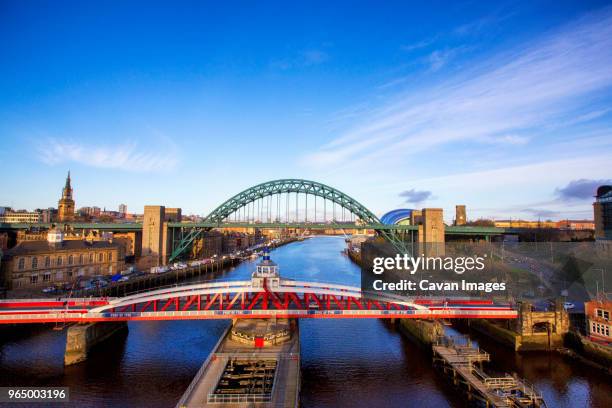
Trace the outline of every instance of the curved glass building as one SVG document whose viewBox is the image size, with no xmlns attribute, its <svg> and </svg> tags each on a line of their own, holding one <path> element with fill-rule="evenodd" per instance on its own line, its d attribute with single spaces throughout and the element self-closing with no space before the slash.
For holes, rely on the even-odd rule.
<svg viewBox="0 0 612 408">
<path fill-rule="evenodd" d="M 411 224 L 411 217 L 414 210 L 412 209 L 395 209 L 384 214 L 380 219 L 382 223 L 387 225 L 404 224 Z"/>
</svg>

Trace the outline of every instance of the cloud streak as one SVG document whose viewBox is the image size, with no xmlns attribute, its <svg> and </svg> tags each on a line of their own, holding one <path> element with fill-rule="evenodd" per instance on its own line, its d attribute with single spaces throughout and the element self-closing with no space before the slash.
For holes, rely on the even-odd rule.
<svg viewBox="0 0 612 408">
<path fill-rule="evenodd" d="M 136 143 L 129 143 L 113 146 L 103 146 L 85 145 L 80 143 L 66 142 L 51 138 L 38 148 L 38 159 L 48 165 L 56 165 L 66 163 L 76 163 L 93 167 L 122 170 L 134 172 L 154 172 L 172 170 L 177 163 L 176 147 L 171 145 L 169 149 L 153 151 L 139 151 Z"/>
<path fill-rule="evenodd" d="M 597 188 L 602 185 L 607 185 L 612 184 L 612 180 L 608 179 L 599 180 L 583 179 L 571 180 L 566 186 L 555 190 L 555 195 L 562 200 L 583 200 L 588 199 L 592 200 L 596 193 Z"/>
<path fill-rule="evenodd" d="M 414 189 L 403 191 L 398 195 L 404 199 L 406 203 L 418 204 L 423 202 L 431 197 L 432 195 L 431 191 L 418 191 Z"/>
<path fill-rule="evenodd" d="M 364 165 L 380 158 L 402 160 L 411 155 L 452 143 L 469 141 L 478 143 L 498 140 L 510 144 L 524 144 L 533 137 L 538 136 L 540 128 L 582 113 L 587 102 L 583 96 L 607 89 L 612 85 L 612 24 L 612 9 L 608 8 L 601 12 L 589 15 L 514 50 L 492 57 L 473 68 L 440 85 L 398 95 L 394 100 L 367 112 L 363 121 L 320 148 L 304 157 L 302 161 L 316 168 L 337 168 L 338 164 L 345 163 L 355 167 Z"/>
</svg>

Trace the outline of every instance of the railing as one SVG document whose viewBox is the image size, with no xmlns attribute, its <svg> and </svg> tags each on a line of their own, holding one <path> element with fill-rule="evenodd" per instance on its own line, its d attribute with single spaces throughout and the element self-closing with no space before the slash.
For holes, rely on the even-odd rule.
<svg viewBox="0 0 612 408">
<path fill-rule="evenodd" d="M 271 402 L 273 396 L 269 393 L 263 394 L 214 394 L 210 393 L 207 398 L 208 403 L 247 403 L 251 402 L 256 403 L 260 403 Z"/>
<path fill-rule="evenodd" d="M 217 350 L 231 328 L 233 326 L 230 324 L 224 331 L 208 356 L 181 397 L 177 403 L 175 408 L 183 408 L 191 395 L 194 388 L 199 382 L 204 373 L 210 364 L 210 362 L 215 354 L 215 350 Z"/>
<path fill-rule="evenodd" d="M 494 311 L 454 310 L 442 314 L 438 311 L 418 310 L 340 309 L 323 310 L 319 309 L 272 309 L 244 310 L 240 309 L 220 310 L 201 310 L 134 312 L 102 312 L 98 313 L 80 312 L 70 312 L 74 309 L 63 309 L 44 313 L 30 313 L 0 314 L 0 322 L 16 320 L 25 321 L 32 320 L 59 321 L 73 320 L 90 321 L 109 319 L 157 318 L 186 317 L 207 317 L 228 318 L 245 315 L 254 316 L 290 315 L 295 317 L 334 316 L 372 316 L 376 317 L 397 316 L 432 318 L 453 315 L 457 317 L 472 315 L 484 314 L 488 316 L 515 317 L 513 311 Z"/>
<path fill-rule="evenodd" d="M 516 387 L 517 383 L 516 378 L 509 376 L 504 377 L 492 377 L 484 378 L 484 382 L 487 388 L 511 388 Z"/>
<path fill-rule="evenodd" d="M 215 353 L 216 357 L 224 356 L 228 361 L 232 358 L 238 358 L 241 360 L 247 360 L 251 358 L 255 360 L 272 359 L 276 361 L 277 363 L 272 381 L 272 387 L 269 393 L 249 394 L 221 394 L 209 393 L 206 400 L 210 403 L 224 403 L 261 402 L 271 402 L 276 388 L 279 371 L 279 366 L 278 362 L 283 358 L 294 355 L 294 353 L 282 353 L 278 354 L 272 353 L 258 353 L 253 355 L 249 355 L 245 353 L 241 353 L 238 356 L 234 353 Z M 219 384 L 219 382 L 225 373 L 222 371 L 214 384 Z M 228 399 L 225 397 L 232 397 Z"/>
</svg>

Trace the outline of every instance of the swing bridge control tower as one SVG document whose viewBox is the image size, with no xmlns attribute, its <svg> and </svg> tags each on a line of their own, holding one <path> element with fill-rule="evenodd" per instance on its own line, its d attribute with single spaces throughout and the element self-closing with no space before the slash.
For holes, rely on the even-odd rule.
<svg viewBox="0 0 612 408">
<path fill-rule="evenodd" d="M 265 288 L 274 289 L 280 287 L 280 280 L 279 267 L 270 257 L 270 251 L 268 247 L 264 247 L 261 263 L 257 264 L 256 269 L 252 274 L 252 288 Z"/>
<path fill-rule="evenodd" d="M 260 318 L 255 316 L 251 318 L 235 318 L 232 322 L 209 357 L 204 363 L 179 401 L 175 408 L 199 408 L 212 407 L 216 408 L 265 407 L 299 408 L 300 374 L 300 349 L 299 330 L 297 319 L 279 318 Z M 266 247 L 263 251 L 263 256 L 252 275 L 251 285 L 254 290 L 260 290 L 273 294 L 274 289 L 282 289 L 278 265 L 270 259 L 270 250 Z M 277 298 L 275 302 L 281 301 Z"/>
</svg>

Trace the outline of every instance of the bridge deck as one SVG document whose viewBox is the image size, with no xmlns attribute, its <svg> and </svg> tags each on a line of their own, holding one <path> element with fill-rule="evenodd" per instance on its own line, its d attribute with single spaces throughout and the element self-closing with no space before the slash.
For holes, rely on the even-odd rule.
<svg viewBox="0 0 612 408">
<path fill-rule="evenodd" d="M 254 287 L 250 281 L 216 281 L 159 289 L 119 298 L 63 299 L 50 300 L 46 299 L 25 301 L 11 300 L 0 301 L 0 323 L 94 322 L 99 321 L 155 320 L 257 318 L 285 317 L 290 318 L 488 318 L 517 318 L 517 311 L 508 306 L 498 306 L 489 301 L 463 299 L 453 300 L 420 300 L 382 293 L 362 295 L 360 288 L 328 283 L 282 280 L 280 285 L 271 289 Z"/>
<path fill-rule="evenodd" d="M 267 407 L 294 408 L 298 406 L 300 374 L 300 353 L 299 330 L 296 328 L 292 335 L 292 340 L 281 345 L 269 346 L 263 349 L 256 349 L 250 346 L 228 340 L 229 331 L 224 335 L 221 341 L 212 353 L 210 358 L 206 361 L 177 405 L 177 408 L 232 407 L 247 407 L 262 408 Z M 277 361 L 277 366 L 272 395 L 272 401 L 257 403 L 252 402 L 234 403 L 208 403 L 208 395 L 214 391 L 227 363 L 231 358 L 250 359 L 273 359 Z"/>
</svg>

